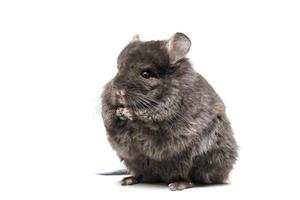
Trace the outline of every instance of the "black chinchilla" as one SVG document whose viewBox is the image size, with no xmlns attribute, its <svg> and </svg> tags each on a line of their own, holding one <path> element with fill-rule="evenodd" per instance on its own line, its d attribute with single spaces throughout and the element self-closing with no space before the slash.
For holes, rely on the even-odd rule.
<svg viewBox="0 0 300 200">
<path fill-rule="evenodd" d="M 237 145 L 228 119 L 225 113 L 225 108 L 223 102 L 206 80 L 194 70 L 186 57 L 191 45 L 190 39 L 184 33 L 176 33 L 168 40 L 141 42 L 137 34 L 132 40 L 121 52 L 117 60 L 118 74 L 106 85 L 102 95 L 102 115 L 110 144 L 124 163 L 131 176 L 122 180 L 122 185 L 130 185 L 142 182 L 166 182 L 171 190 L 180 190 L 198 185 L 225 183 L 237 157 Z"/>
</svg>

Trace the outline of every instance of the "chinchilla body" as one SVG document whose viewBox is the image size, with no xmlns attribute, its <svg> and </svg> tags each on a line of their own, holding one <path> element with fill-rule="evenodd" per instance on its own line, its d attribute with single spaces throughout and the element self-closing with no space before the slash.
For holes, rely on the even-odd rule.
<svg viewBox="0 0 300 200">
<path fill-rule="evenodd" d="M 172 190 L 178 190 L 190 187 L 195 184 L 208 184 L 225 183 L 237 157 L 237 147 L 229 121 L 225 113 L 225 107 L 222 101 L 208 82 L 194 70 L 189 61 L 185 57 L 189 50 L 191 43 L 188 37 L 181 33 L 177 33 L 168 40 L 141 42 L 137 36 L 127 45 L 118 57 L 118 74 L 105 86 L 102 96 L 102 114 L 109 142 L 118 155 L 124 162 L 128 170 L 132 176 L 130 180 L 126 179 L 121 183 L 128 185 L 140 182 L 154 182 L 161 181 L 167 183 Z"/>
</svg>

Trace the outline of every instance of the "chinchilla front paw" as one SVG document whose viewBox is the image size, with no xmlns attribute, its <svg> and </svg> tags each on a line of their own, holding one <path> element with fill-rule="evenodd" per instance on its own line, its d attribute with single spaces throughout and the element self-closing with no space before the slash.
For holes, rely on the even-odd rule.
<svg viewBox="0 0 300 200">
<path fill-rule="evenodd" d="M 121 120 L 125 120 L 130 119 L 128 120 L 133 120 L 133 116 L 131 111 L 127 108 L 121 107 L 119 107 L 116 111 L 116 116 L 118 116 Z"/>
</svg>

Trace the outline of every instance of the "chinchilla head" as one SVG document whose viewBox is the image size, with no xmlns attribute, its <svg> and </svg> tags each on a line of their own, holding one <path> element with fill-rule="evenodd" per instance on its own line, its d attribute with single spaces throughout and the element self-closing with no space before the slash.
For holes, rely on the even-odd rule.
<svg viewBox="0 0 300 200">
<path fill-rule="evenodd" d="M 148 41 L 144 42 L 139 39 L 138 35 L 134 36 L 131 42 L 123 49 L 118 58 L 117 64 L 118 72 L 112 82 L 112 95 L 115 95 L 116 104 L 131 108 L 138 113 L 145 113 L 147 110 L 148 116 L 151 115 L 150 111 L 156 110 L 167 111 L 176 107 L 180 100 L 179 94 L 180 90 L 180 78 L 185 72 L 187 66 L 181 64 L 186 60 L 185 57 L 189 50 L 191 45 L 190 39 L 182 33 L 175 33 L 169 40 L 153 41 Z"/>
</svg>

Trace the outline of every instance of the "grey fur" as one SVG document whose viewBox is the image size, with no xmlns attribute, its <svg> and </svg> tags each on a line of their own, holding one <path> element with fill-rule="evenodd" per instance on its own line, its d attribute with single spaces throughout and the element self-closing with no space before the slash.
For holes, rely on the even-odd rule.
<svg viewBox="0 0 300 200">
<path fill-rule="evenodd" d="M 176 33 L 170 40 L 143 42 L 139 40 L 135 40 L 127 45 L 118 57 L 118 74 L 106 85 L 102 95 L 102 114 L 109 141 L 113 148 L 124 162 L 132 177 L 123 180 L 122 185 L 135 184 L 139 182 L 153 182 L 162 181 L 168 183 L 171 190 L 179 190 L 191 187 L 195 184 L 210 184 L 225 183 L 237 157 L 237 147 L 228 118 L 225 113 L 225 107 L 220 98 L 206 80 L 192 68 L 191 63 L 184 57 L 188 52 L 191 43 L 187 36 L 181 33 Z M 147 71 L 146 78 L 141 75 Z"/>
</svg>

